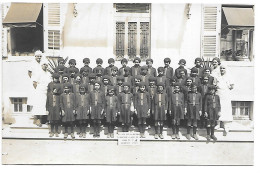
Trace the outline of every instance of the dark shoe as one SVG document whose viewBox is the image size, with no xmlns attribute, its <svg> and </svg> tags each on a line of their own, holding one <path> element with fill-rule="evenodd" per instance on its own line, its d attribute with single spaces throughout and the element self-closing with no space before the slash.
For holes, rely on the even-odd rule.
<svg viewBox="0 0 260 173">
<path fill-rule="evenodd" d="M 72 140 L 73 139 L 75 139 L 75 137 L 74 133 L 71 133 Z"/>
<path fill-rule="evenodd" d="M 86 138 L 86 133 L 83 133 L 83 138 Z"/>
<path fill-rule="evenodd" d="M 49 136 L 49 137 L 53 137 L 54 135 L 55 134 L 51 132 Z"/>
<path fill-rule="evenodd" d="M 164 139 L 164 138 L 163 134 L 159 134 L 160 139 Z"/>
<path fill-rule="evenodd" d="M 114 138 L 114 133 L 111 133 L 110 136 L 112 138 Z"/>
<path fill-rule="evenodd" d="M 227 132 L 224 128 L 223 135 L 223 136 L 227 136 Z"/>
<path fill-rule="evenodd" d="M 198 138 L 197 134 L 194 134 L 193 137 L 195 140 L 198 140 Z"/>
<path fill-rule="evenodd" d="M 59 134 L 57 133 L 55 133 L 55 137 L 59 137 Z"/>
<path fill-rule="evenodd" d="M 189 134 L 188 133 L 186 137 L 189 141 L 191 139 L 191 135 Z"/>
<path fill-rule="evenodd" d="M 210 141 L 211 137 L 210 139 L 210 135 L 207 135 L 206 137 L 207 141 Z"/>
<path fill-rule="evenodd" d="M 82 138 L 83 134 L 81 133 L 80 132 L 79 137 Z"/>
<path fill-rule="evenodd" d="M 180 137 L 178 133 L 176 135 L 176 139 L 180 139 Z"/>
<path fill-rule="evenodd" d="M 65 133 L 64 136 L 65 140 L 68 136 L 68 133 Z"/>
<path fill-rule="evenodd" d="M 176 134 L 172 134 L 171 137 L 173 139 L 175 139 L 176 138 Z"/>
<path fill-rule="evenodd" d="M 215 135 L 211 135 L 210 137 L 215 141 L 217 141 L 217 139 Z"/>
<path fill-rule="evenodd" d="M 154 138 L 157 139 L 159 138 L 158 134 L 155 134 Z"/>
<path fill-rule="evenodd" d="M 100 138 L 100 134 L 99 133 L 95 136 L 98 138 Z"/>
<path fill-rule="evenodd" d="M 108 133 L 107 136 L 107 138 L 110 138 L 110 133 Z"/>
</svg>

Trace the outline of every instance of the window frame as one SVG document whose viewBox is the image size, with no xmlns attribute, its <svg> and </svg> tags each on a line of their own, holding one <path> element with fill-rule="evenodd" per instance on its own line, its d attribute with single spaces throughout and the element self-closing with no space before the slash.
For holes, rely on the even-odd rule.
<svg viewBox="0 0 260 173">
<path fill-rule="evenodd" d="M 251 120 L 252 118 L 252 112 L 253 106 L 252 108 L 253 102 L 249 101 L 232 101 L 232 115 L 235 121 L 236 120 Z M 248 115 L 245 114 L 245 110 L 247 107 L 248 111 Z M 241 109 L 243 109 L 244 113 L 244 114 L 241 114 Z M 233 112 L 235 109 L 235 114 L 233 114 Z"/>
</svg>

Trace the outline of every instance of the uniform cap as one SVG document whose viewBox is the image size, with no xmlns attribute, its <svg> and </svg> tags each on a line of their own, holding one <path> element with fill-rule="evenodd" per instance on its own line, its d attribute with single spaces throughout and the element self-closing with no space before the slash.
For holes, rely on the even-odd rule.
<svg viewBox="0 0 260 173">
<path fill-rule="evenodd" d="M 103 60 L 100 58 L 99 57 L 96 61 L 96 64 L 103 63 Z"/>
<path fill-rule="evenodd" d="M 153 64 L 153 59 L 150 58 L 146 60 L 146 62 L 147 64 L 150 60 Z"/>
<path fill-rule="evenodd" d="M 158 81 L 157 86 L 161 86 L 165 87 L 164 83 L 163 82 L 159 82 Z"/>
<path fill-rule="evenodd" d="M 186 64 L 186 60 L 184 59 L 180 59 L 179 62 L 179 64 L 183 63 L 185 65 Z"/>
<path fill-rule="evenodd" d="M 195 67 L 194 66 L 191 70 L 191 73 L 198 73 L 198 69 Z"/>
<path fill-rule="evenodd" d="M 170 64 L 171 60 L 171 59 L 167 57 L 167 58 L 164 59 L 164 63 L 169 62 Z"/>
<path fill-rule="evenodd" d="M 129 82 L 125 82 L 124 81 L 123 86 L 127 86 L 130 87 L 131 86 Z"/>
<path fill-rule="evenodd" d="M 148 81 L 156 81 L 156 78 L 154 76 L 150 76 L 148 79 Z"/>
<path fill-rule="evenodd" d="M 53 73 L 52 76 L 53 78 L 57 79 L 61 76 L 57 73 Z"/>
<path fill-rule="evenodd" d="M 70 59 L 68 63 L 71 64 L 76 64 L 76 60 L 74 59 Z"/>
<path fill-rule="evenodd" d="M 88 58 L 84 58 L 83 61 L 83 63 L 90 63 L 90 59 Z"/>
<path fill-rule="evenodd" d="M 116 61 L 112 58 L 109 58 L 108 61 L 108 63 L 111 63 Z"/>
<path fill-rule="evenodd" d="M 157 71 L 158 69 L 158 72 L 164 71 L 164 67 L 158 67 Z"/>
<path fill-rule="evenodd" d="M 124 57 L 121 61 L 121 63 L 126 62 L 127 63 L 129 61 L 125 58 Z"/>
<path fill-rule="evenodd" d="M 195 59 L 195 64 L 197 61 L 202 62 L 202 59 L 199 57 Z"/>
<path fill-rule="evenodd" d="M 134 58 L 133 62 L 139 61 L 140 64 L 141 60 L 139 57 L 135 57 L 137 58 Z"/>
<path fill-rule="evenodd" d="M 146 66 L 141 66 L 141 68 L 142 72 L 144 70 L 148 70 L 148 67 Z"/>
<path fill-rule="evenodd" d="M 131 71 L 131 68 L 130 67 L 126 67 L 125 66 L 124 71 L 127 72 Z"/>
</svg>

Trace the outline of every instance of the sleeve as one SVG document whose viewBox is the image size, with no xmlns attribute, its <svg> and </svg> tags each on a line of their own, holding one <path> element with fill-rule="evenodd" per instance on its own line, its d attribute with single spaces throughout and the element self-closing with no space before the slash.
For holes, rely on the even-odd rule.
<svg viewBox="0 0 260 173">
<path fill-rule="evenodd" d="M 199 110 L 202 111 L 202 97 L 200 93 L 199 94 Z"/>
<path fill-rule="evenodd" d="M 106 102 L 105 97 L 105 95 L 103 91 L 101 95 L 102 103 L 102 108 L 105 109 Z"/>
<path fill-rule="evenodd" d="M 72 96 L 74 104 L 73 103 L 74 107 L 74 109 L 75 111 L 77 107 L 76 104 L 76 95 L 74 93 Z"/>
<path fill-rule="evenodd" d="M 205 95 L 204 108 L 204 112 L 207 112 L 207 108 L 208 104 L 207 106 L 208 100 L 208 95 Z"/>
<path fill-rule="evenodd" d="M 46 111 L 49 111 L 49 94 L 47 94 L 46 105 Z"/>
<path fill-rule="evenodd" d="M 170 105 L 168 103 L 168 97 L 166 93 L 165 94 L 165 102 L 167 106 L 168 106 L 166 110 L 169 110 Z"/>
<path fill-rule="evenodd" d="M 184 109 L 185 107 L 185 98 L 183 93 L 182 95 L 183 107 Z"/>
<path fill-rule="evenodd" d="M 148 109 L 150 109 L 151 105 L 150 96 L 148 92 L 146 92 L 147 101 L 148 105 Z"/>
<path fill-rule="evenodd" d="M 61 110 L 64 110 L 64 104 L 62 103 L 64 103 L 63 99 L 64 99 L 63 95 L 64 97 L 63 93 L 60 98 L 60 104 Z"/>
<path fill-rule="evenodd" d="M 75 109 L 77 109 L 79 105 L 79 99 L 77 95 L 75 95 Z"/>
</svg>

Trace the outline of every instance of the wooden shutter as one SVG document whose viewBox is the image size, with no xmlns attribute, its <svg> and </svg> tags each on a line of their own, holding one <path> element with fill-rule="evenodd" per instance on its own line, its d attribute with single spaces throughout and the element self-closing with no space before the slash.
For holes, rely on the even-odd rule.
<svg viewBox="0 0 260 173">
<path fill-rule="evenodd" d="M 61 18 L 61 5 L 58 3 L 48 3 L 44 4 L 44 49 L 47 56 L 51 56 L 53 57 L 60 56 L 62 47 L 62 39 L 61 35 L 62 31 Z"/>
<path fill-rule="evenodd" d="M 2 57 L 7 57 L 8 53 L 7 38 L 8 37 L 7 34 L 7 29 L 9 28 L 3 28 L 3 25 L 2 27 L 2 50 L 1 49 L 2 53 Z M 1 8 L 2 14 L 1 13 L 2 21 L 3 21 L 6 15 L 8 10 L 7 11 L 7 7 L 6 4 L 1 4 Z"/>
<path fill-rule="evenodd" d="M 204 58 L 209 58 L 211 59 L 215 57 L 220 57 L 220 48 L 219 50 L 220 42 L 220 38 L 221 18 L 221 5 L 203 5 L 202 8 L 202 32 L 201 37 L 202 35 L 201 42 L 201 56 Z"/>
</svg>

